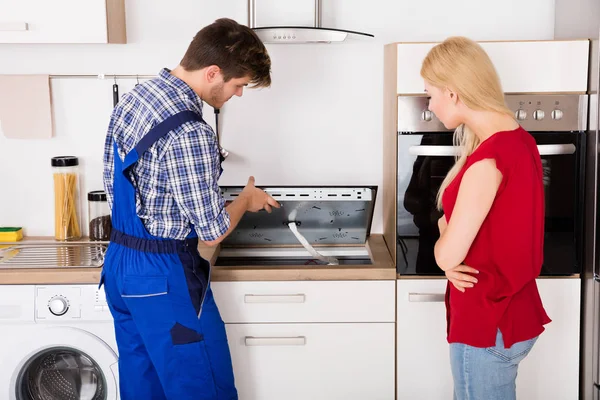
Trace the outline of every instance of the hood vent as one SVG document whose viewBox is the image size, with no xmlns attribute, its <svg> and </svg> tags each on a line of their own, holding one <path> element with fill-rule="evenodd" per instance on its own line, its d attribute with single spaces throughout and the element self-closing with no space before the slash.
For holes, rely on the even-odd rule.
<svg viewBox="0 0 600 400">
<path fill-rule="evenodd" d="M 320 0 L 315 0 L 314 13 L 314 26 L 282 26 L 256 27 L 256 17 L 255 0 L 248 0 L 249 27 L 253 29 L 259 37 L 265 43 L 295 44 L 306 43 L 334 43 L 343 42 L 347 39 L 364 39 L 375 38 L 372 34 L 340 29 L 327 28 L 321 27 L 321 7 Z"/>
</svg>

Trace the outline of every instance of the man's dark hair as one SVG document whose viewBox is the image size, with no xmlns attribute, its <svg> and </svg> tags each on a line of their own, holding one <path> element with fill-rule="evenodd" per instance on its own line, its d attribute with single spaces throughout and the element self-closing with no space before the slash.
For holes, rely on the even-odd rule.
<svg viewBox="0 0 600 400">
<path fill-rule="evenodd" d="M 253 87 L 268 87 L 271 83 L 270 71 L 271 67 L 271 61 L 265 46 L 253 30 L 246 26 L 239 24 L 235 21 L 227 18 L 221 18 L 200 30 L 195 36 L 188 48 L 180 64 L 186 71 L 195 71 L 213 65 L 217 66 L 221 69 L 225 83 L 233 78 L 240 78 L 248 76 Z"/>
</svg>

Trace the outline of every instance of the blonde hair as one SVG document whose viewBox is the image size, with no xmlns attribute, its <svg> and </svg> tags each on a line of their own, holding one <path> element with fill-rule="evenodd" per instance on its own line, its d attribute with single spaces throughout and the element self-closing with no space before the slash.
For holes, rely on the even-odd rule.
<svg viewBox="0 0 600 400">
<path fill-rule="evenodd" d="M 424 80 L 431 85 L 442 89 L 446 88 L 451 89 L 468 108 L 478 111 L 490 111 L 508 115 L 514 118 L 512 111 L 506 105 L 499 77 L 492 62 L 487 54 L 479 44 L 465 37 L 450 37 L 430 50 L 423 62 L 420 73 Z M 480 143 L 479 139 L 468 127 L 463 124 L 456 129 L 454 135 L 454 144 L 460 148 L 460 153 L 457 157 L 454 165 L 448 173 L 441 185 L 437 195 L 437 208 L 442 210 L 442 194 L 464 165 L 467 157 L 475 150 Z"/>
</svg>

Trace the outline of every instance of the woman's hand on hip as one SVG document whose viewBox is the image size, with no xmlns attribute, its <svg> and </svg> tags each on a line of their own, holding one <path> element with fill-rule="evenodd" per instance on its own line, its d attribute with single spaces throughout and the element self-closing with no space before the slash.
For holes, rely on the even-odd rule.
<svg viewBox="0 0 600 400">
<path fill-rule="evenodd" d="M 455 288 L 464 293 L 467 288 L 472 288 L 478 281 L 472 274 L 478 274 L 479 271 L 471 267 L 462 264 L 444 272 L 448 280 L 453 284 Z"/>
</svg>

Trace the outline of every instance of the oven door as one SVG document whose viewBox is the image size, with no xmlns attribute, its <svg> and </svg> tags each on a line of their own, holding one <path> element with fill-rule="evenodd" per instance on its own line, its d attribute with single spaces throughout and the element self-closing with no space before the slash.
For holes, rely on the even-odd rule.
<svg viewBox="0 0 600 400">
<path fill-rule="evenodd" d="M 443 213 L 436 209 L 436 196 L 442 181 L 454 163 L 459 149 L 452 145 L 452 133 L 400 134 L 398 140 L 397 253 L 397 271 L 402 275 L 443 275 L 434 259 L 434 246 L 439 237 L 437 221 Z M 535 138 L 541 156 L 544 175 L 545 201 L 545 235 L 543 275 L 565 276 L 579 273 L 581 269 L 583 214 L 583 197 L 585 141 L 583 132 L 536 132 L 531 134 Z"/>
</svg>

